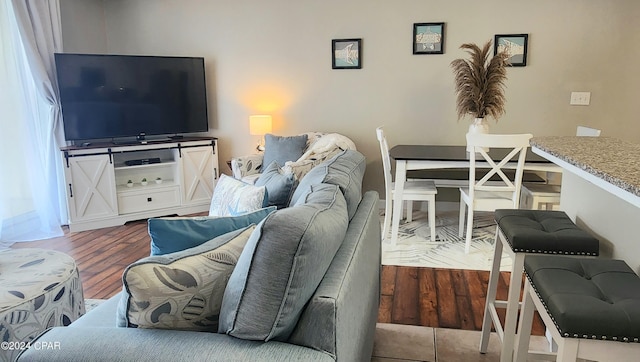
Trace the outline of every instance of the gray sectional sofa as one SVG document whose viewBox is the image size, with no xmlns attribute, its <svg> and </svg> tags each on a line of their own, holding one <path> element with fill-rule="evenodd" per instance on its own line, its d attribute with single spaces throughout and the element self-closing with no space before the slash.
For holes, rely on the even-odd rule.
<svg viewBox="0 0 640 362">
<path fill-rule="evenodd" d="M 272 213 L 257 226 L 262 231 L 258 238 L 250 239 L 226 287 L 220 319 L 219 333 L 116 327 L 116 316 L 121 295 L 116 295 L 69 326 L 52 328 L 36 339 L 40 346 L 59 346 L 55 348 L 30 349 L 19 355 L 19 361 L 351 361 L 370 361 L 380 296 L 380 258 L 381 236 L 377 193 L 373 191 L 362 193 L 362 178 L 365 166 L 365 157 L 356 151 L 347 150 L 318 166 L 302 179 L 288 207 Z M 293 233 L 302 243 L 293 254 L 269 248 L 268 240 L 280 244 Z M 285 287 L 281 303 L 275 305 L 271 295 L 260 295 L 262 289 L 277 288 L 279 283 Z M 333 247 L 331 239 L 338 235 L 340 239 Z M 254 271 L 262 263 L 262 274 Z M 268 258 L 273 263 L 265 270 Z M 252 257 L 244 255 L 248 247 Z M 282 260 L 279 254 L 288 254 Z"/>
</svg>

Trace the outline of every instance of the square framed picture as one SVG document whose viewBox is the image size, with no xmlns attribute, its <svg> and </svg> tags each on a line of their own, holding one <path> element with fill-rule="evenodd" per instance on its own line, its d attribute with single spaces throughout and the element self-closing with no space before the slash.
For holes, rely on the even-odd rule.
<svg viewBox="0 0 640 362">
<path fill-rule="evenodd" d="M 332 69 L 362 69 L 362 38 L 355 38 L 353 39 L 332 39 Z"/>
<path fill-rule="evenodd" d="M 501 34 L 499 35 L 495 35 L 494 44 L 494 55 L 498 54 L 498 52 L 506 51 L 509 56 L 508 60 L 511 66 L 526 66 L 528 42 L 528 34 Z"/>
<path fill-rule="evenodd" d="M 413 23 L 413 54 L 444 54 L 444 41 L 445 37 L 444 28 L 444 22 L 440 22 L 436 23 Z"/>
</svg>

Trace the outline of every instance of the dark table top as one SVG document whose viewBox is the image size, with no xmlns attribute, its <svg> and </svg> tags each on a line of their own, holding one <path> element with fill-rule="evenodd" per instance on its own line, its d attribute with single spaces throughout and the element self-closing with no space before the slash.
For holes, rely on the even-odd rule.
<svg viewBox="0 0 640 362">
<path fill-rule="evenodd" d="M 465 161 L 469 160 L 469 155 L 466 150 L 466 146 L 462 145 L 396 145 L 390 149 L 389 153 L 392 158 L 396 160 L 416 160 L 439 161 Z M 511 151 L 508 149 L 498 148 L 494 148 L 489 150 L 488 154 L 495 160 L 501 160 Z M 550 161 L 532 152 L 530 148 L 527 149 L 526 162 L 537 163 L 550 163 Z"/>
</svg>

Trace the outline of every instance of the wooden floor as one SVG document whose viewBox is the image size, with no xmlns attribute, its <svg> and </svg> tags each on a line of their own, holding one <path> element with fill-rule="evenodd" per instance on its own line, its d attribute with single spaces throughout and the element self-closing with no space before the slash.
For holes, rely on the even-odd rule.
<svg viewBox="0 0 640 362">
<path fill-rule="evenodd" d="M 481 330 L 484 305 L 489 273 L 484 271 L 388 266 L 382 266 L 382 291 L 378 322 L 473 330 Z M 150 254 L 150 240 L 147 230 L 147 221 L 143 220 L 129 223 L 123 226 L 106 228 L 83 232 L 70 232 L 65 228 L 65 235 L 59 238 L 14 244 L 11 248 L 42 248 L 65 252 L 74 258 L 78 264 L 83 285 L 85 298 L 94 299 L 106 299 L 118 293 L 122 289 L 121 275 L 126 266 Z M 510 273 L 502 272 L 498 290 L 498 299 L 505 299 Z M 533 334 L 539 335 L 545 334 L 541 320 L 535 318 Z"/>
</svg>

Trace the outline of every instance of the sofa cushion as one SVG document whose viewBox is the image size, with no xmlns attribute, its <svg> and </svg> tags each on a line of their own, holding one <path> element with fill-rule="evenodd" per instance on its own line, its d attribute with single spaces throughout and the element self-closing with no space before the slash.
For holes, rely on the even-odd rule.
<svg viewBox="0 0 640 362">
<path fill-rule="evenodd" d="M 264 186 L 256 186 L 248 184 L 229 176 L 222 174 L 215 186 L 209 212 L 209 216 L 234 216 L 253 211 L 267 206 L 268 200 L 268 195 Z"/>
<path fill-rule="evenodd" d="M 349 220 L 353 217 L 362 197 L 362 181 L 366 167 L 366 159 L 360 152 L 353 150 L 345 150 L 335 156 L 312 169 L 300 182 L 292 197 L 290 204 L 295 205 L 307 194 L 311 191 L 311 186 L 320 183 L 324 183 L 333 184 L 339 186 L 345 197 L 347 204 Z"/>
<path fill-rule="evenodd" d="M 144 258 L 128 266 L 123 273 L 123 294 L 118 314 L 118 326 L 124 327 L 169 329 L 216 332 L 218 325 L 218 319 L 225 286 L 240 255 L 255 226 L 252 226 L 222 235 L 197 247 L 174 253 Z"/>
<path fill-rule="evenodd" d="M 285 173 L 282 168 L 278 166 L 277 162 L 273 162 L 265 168 L 255 184 L 257 186 L 265 186 L 268 194 L 268 206 L 275 206 L 279 209 L 286 207 L 288 205 L 296 184 L 296 176 L 292 173 Z"/>
<path fill-rule="evenodd" d="M 242 339 L 286 341 L 295 326 L 303 308 L 318 286 L 343 240 L 346 232 L 348 223 L 345 199 L 337 185 L 319 184 L 311 187 L 312 191 L 305 196 L 305 203 L 277 211 L 269 215 L 256 229 L 249 240 L 232 275 L 225 291 L 221 313 L 219 331 Z"/>
<path fill-rule="evenodd" d="M 148 230 L 151 240 L 151 255 L 161 255 L 180 251 L 200 245 L 216 237 L 226 233 L 258 223 L 268 215 L 277 209 L 271 206 L 238 216 L 216 217 L 184 217 L 152 218 L 148 220 Z"/>
<path fill-rule="evenodd" d="M 280 167 L 284 166 L 287 161 L 295 161 L 302 156 L 307 146 L 307 134 L 296 136 L 285 137 L 281 136 L 277 136 L 270 134 L 265 134 L 265 148 L 262 166 L 267 166 L 275 161 Z"/>
</svg>

